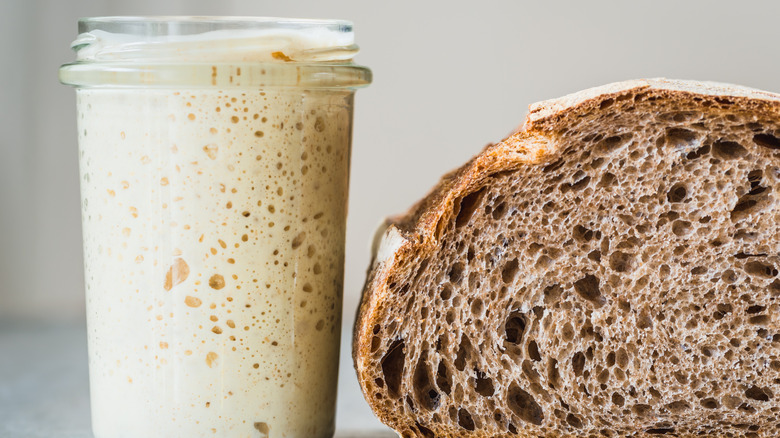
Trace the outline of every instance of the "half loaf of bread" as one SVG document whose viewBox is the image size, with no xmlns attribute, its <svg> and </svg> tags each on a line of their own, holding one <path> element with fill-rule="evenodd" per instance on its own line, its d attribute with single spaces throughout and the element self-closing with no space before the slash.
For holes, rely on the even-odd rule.
<svg viewBox="0 0 780 438">
<path fill-rule="evenodd" d="M 379 418 L 405 437 L 544 437 L 693 436 L 780 437 L 780 95 L 730 85 L 657 79 L 618 83 L 533 105 L 521 131 L 490 147 L 444 179 L 429 195 L 384 231 L 367 281 L 354 333 L 354 361 L 364 396 Z"/>
</svg>

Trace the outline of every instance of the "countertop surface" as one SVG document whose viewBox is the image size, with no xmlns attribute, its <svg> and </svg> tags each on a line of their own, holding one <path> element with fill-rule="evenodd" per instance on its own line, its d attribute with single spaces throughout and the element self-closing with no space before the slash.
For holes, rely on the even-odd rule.
<svg viewBox="0 0 780 438">
<path fill-rule="evenodd" d="M 0 323 L 0 438 L 91 438 L 88 387 L 86 332 L 84 326 L 71 326 L 19 324 Z M 351 365 L 348 337 L 344 337 L 342 344 L 336 438 L 392 438 L 397 436 L 376 420 L 362 397 Z"/>
</svg>

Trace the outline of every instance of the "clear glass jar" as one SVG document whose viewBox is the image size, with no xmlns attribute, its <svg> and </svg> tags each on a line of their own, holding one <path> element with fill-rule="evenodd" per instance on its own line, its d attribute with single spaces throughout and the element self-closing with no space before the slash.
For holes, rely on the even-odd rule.
<svg viewBox="0 0 780 438">
<path fill-rule="evenodd" d="M 354 90 L 371 82 L 370 70 L 351 63 L 357 51 L 349 22 L 252 18 L 170 17 L 111 17 L 80 20 L 78 38 L 73 44 L 78 60 L 59 69 L 61 82 L 77 87 L 77 101 L 93 432 L 98 437 L 328 437 L 333 435 L 339 348 L 345 234 Z"/>
</svg>

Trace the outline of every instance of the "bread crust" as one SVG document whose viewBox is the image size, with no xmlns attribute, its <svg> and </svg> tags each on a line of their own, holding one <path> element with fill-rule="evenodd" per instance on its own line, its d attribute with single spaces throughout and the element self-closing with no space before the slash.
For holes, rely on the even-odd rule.
<svg viewBox="0 0 780 438">
<path fill-rule="evenodd" d="M 625 81 L 585 90 L 556 99 L 536 103 L 529 106 L 529 114 L 520 130 L 498 143 L 489 145 L 464 165 L 442 177 L 437 185 L 405 214 L 388 220 L 380 242 L 373 254 L 356 319 L 353 340 L 353 361 L 364 396 L 382 422 L 404 434 L 404 425 L 394 423 L 389 413 L 382 410 L 367 391 L 370 376 L 366 371 L 371 349 L 372 331 L 387 307 L 392 305 L 395 298 L 388 288 L 388 278 L 404 270 L 409 260 L 423 258 L 438 245 L 440 235 L 437 226 L 452 215 L 456 201 L 480 187 L 490 175 L 513 170 L 523 165 L 542 163 L 555 151 L 555 132 L 563 129 L 574 120 L 595 110 L 606 108 L 614 102 L 641 94 L 674 102 L 693 102 L 718 108 L 733 108 L 768 115 L 775 118 L 780 117 L 780 95 L 730 84 L 662 79 L 664 78 Z M 479 436 L 464 431 L 452 436 Z M 517 436 L 527 436 L 521 430 Z M 646 436 L 642 431 L 635 436 Z"/>
</svg>

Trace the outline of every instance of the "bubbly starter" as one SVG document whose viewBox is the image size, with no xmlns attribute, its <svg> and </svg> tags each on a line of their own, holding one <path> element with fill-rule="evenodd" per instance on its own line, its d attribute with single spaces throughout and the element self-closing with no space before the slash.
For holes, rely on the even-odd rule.
<svg viewBox="0 0 780 438">
<path fill-rule="evenodd" d="M 96 437 L 320 437 L 332 435 L 336 392 L 351 128 L 352 92 L 207 87 L 188 89 L 78 89 L 78 119 L 93 418 Z M 240 75 L 240 68 L 214 68 L 214 75 Z"/>
</svg>

